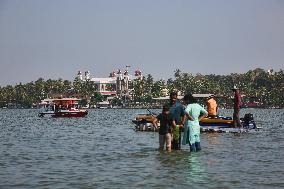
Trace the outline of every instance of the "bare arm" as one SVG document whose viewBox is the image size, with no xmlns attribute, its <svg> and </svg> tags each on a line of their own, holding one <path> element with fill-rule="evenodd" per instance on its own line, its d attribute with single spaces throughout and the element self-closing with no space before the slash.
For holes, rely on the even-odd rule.
<svg viewBox="0 0 284 189">
<path fill-rule="evenodd" d="M 194 121 L 194 118 L 193 118 L 187 113 L 186 112 L 184 117 L 189 119 L 190 121 Z"/>
<path fill-rule="evenodd" d="M 174 119 L 172 122 L 172 127 L 175 128 L 176 127 L 176 123 Z"/>
<path fill-rule="evenodd" d="M 202 113 L 200 117 L 199 115 L 199 121 L 204 118 L 209 114 L 206 113 Z"/>
<path fill-rule="evenodd" d="M 188 113 L 184 113 L 186 114 L 182 117 L 181 127 L 183 127 L 187 119 L 191 121 L 195 121 L 194 120 Z"/>
<path fill-rule="evenodd" d="M 156 129 L 157 127 L 158 119 L 156 117 L 153 122 L 153 125 Z"/>
<path fill-rule="evenodd" d="M 187 116 L 183 116 L 182 121 L 182 125 L 184 125 L 187 118 Z"/>
</svg>

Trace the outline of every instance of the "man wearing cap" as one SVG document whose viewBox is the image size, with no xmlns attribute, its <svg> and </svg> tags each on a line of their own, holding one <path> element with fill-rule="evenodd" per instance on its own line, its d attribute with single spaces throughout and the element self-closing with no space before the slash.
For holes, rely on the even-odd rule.
<svg viewBox="0 0 284 189">
<path fill-rule="evenodd" d="M 216 118 L 217 114 L 217 103 L 215 99 L 214 98 L 215 96 L 214 95 L 210 95 L 208 98 L 207 103 L 207 107 L 208 117 L 211 118 Z"/>
<path fill-rule="evenodd" d="M 239 117 L 240 109 L 240 108 L 242 104 L 241 100 L 241 96 L 239 90 L 235 85 L 232 89 L 232 90 L 234 93 L 234 101 L 233 99 L 234 105 L 233 121 L 233 125 L 236 129 L 236 127 L 242 127 L 240 120 L 240 115 Z"/>
</svg>

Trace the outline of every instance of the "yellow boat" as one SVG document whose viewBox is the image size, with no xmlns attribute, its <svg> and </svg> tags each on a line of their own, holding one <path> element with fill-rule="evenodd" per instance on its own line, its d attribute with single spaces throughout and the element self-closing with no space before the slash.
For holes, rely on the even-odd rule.
<svg viewBox="0 0 284 189">
<path fill-rule="evenodd" d="M 223 117 L 219 116 L 215 118 L 212 118 L 206 117 L 201 120 L 200 121 L 200 126 L 204 126 L 221 127 L 232 127 L 233 123 L 233 121 L 232 117 Z"/>
<path fill-rule="evenodd" d="M 150 114 L 141 114 L 143 113 L 136 115 L 135 119 L 131 121 L 137 125 L 149 123 L 153 123 L 153 120 L 154 122 L 156 116 L 153 114 L 148 113 Z"/>
</svg>

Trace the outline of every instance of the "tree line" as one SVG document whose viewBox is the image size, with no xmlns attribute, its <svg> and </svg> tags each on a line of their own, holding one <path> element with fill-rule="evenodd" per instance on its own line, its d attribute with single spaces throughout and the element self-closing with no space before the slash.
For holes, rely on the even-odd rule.
<svg viewBox="0 0 284 189">
<path fill-rule="evenodd" d="M 164 91 L 166 88 L 168 92 L 174 91 L 178 91 L 182 94 L 191 93 L 195 94 L 198 93 L 215 94 L 220 104 L 230 104 L 231 102 L 230 98 L 232 94 L 231 88 L 236 85 L 244 96 L 244 101 L 248 101 L 251 99 L 258 102 L 261 107 L 276 107 L 283 108 L 284 90 L 284 75 L 283 70 L 275 72 L 272 71 L 268 72 L 263 69 L 258 68 L 241 74 L 234 73 L 227 75 L 219 75 L 211 74 L 207 75 L 186 73 L 178 69 L 174 71 L 174 77 L 167 80 L 155 80 L 151 74 L 133 80 L 130 86 L 133 90 L 131 93 L 132 98 L 123 98 L 125 99 L 114 98 L 113 103 L 118 104 L 125 100 L 133 102 L 149 103 L 153 102 L 153 98 L 165 95 Z M 97 92 L 97 87 L 91 80 L 82 81 L 77 78 L 71 81 L 60 79 L 56 80 L 39 78 L 38 80 L 24 84 L 8 85 L 0 88 L 0 107 L 7 107 L 10 103 L 19 107 L 29 108 L 41 101 L 42 99 L 47 98 L 52 94 L 56 93 L 73 94 L 79 94 L 86 99 L 85 101 L 89 103 L 96 103 L 104 98 Z"/>
<path fill-rule="evenodd" d="M 231 87 L 236 86 L 240 89 L 244 102 L 255 101 L 259 107 L 267 108 L 271 107 L 284 108 L 284 74 L 283 70 L 274 73 L 273 70 L 268 71 L 258 68 L 241 74 L 233 73 L 229 75 L 219 75 L 211 74 L 207 75 L 186 73 L 178 69 L 174 71 L 174 78 L 171 78 L 166 81 L 162 80 L 157 81 L 153 81 L 153 77 L 151 75 L 145 76 L 142 80 L 134 82 L 135 92 L 136 96 L 141 99 L 141 98 L 145 101 L 152 99 L 152 97 L 157 97 L 162 95 L 162 89 L 166 88 L 170 91 L 178 91 L 182 94 L 190 93 L 195 94 L 216 94 L 218 102 L 226 107 L 232 105 L 232 92 Z"/>
</svg>

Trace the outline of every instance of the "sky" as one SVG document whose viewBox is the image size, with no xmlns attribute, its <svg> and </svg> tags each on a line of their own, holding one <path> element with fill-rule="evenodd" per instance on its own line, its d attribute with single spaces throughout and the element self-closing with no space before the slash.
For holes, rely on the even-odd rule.
<svg viewBox="0 0 284 189">
<path fill-rule="evenodd" d="M 182 72 L 208 74 L 219 74 L 244 73 L 252 69 L 258 68 L 279 70 L 284 68 L 284 0 L 278 0 L 0 0 L 0 86 L 12 85 L 34 81 L 39 78 L 73 80 L 79 70 L 83 72 L 90 71 L 92 77 L 107 77 L 111 71 L 118 69 L 124 70 L 127 64 L 132 67 L 128 68 L 131 74 L 139 68 L 144 74 L 152 74 L 156 80 L 172 78 L 175 70 L 179 68 Z"/>
</svg>

